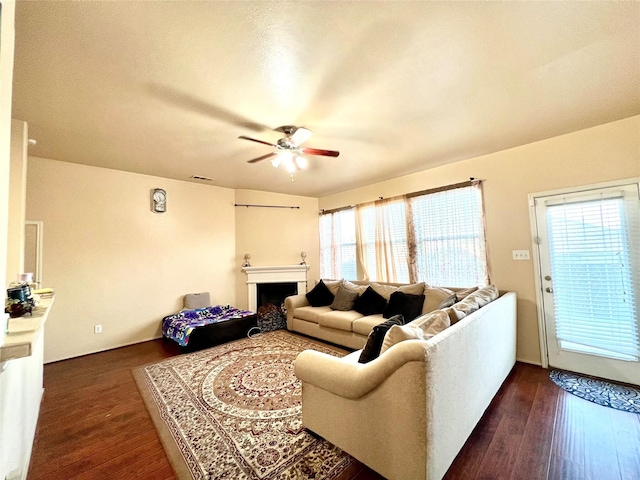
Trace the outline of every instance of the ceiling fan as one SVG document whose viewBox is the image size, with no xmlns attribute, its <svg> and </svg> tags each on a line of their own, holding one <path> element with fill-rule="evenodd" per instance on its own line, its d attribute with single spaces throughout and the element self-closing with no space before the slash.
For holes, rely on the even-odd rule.
<svg viewBox="0 0 640 480">
<path fill-rule="evenodd" d="M 276 131 L 282 131 L 286 136 L 279 139 L 276 144 L 253 138 L 242 135 L 237 138 L 239 138 L 267 145 L 276 148 L 271 153 L 249 160 L 248 163 L 256 163 L 271 158 L 272 165 L 277 168 L 281 163 L 288 172 L 292 173 L 307 167 L 308 162 L 304 155 L 312 155 L 336 157 L 340 154 L 338 151 L 304 147 L 300 146 L 309 139 L 312 134 L 311 131 L 303 127 L 298 127 L 289 125 L 277 128 Z"/>
</svg>

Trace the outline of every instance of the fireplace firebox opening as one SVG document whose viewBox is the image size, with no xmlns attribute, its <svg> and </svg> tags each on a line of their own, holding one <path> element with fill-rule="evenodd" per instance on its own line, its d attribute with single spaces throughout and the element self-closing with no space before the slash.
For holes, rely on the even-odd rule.
<svg viewBox="0 0 640 480">
<path fill-rule="evenodd" d="M 263 332 L 274 330 L 281 328 L 286 328 L 286 314 L 284 308 L 284 299 L 289 296 L 298 294 L 298 286 L 297 282 L 282 282 L 278 283 L 265 283 L 257 284 L 257 303 L 258 325 Z"/>
</svg>

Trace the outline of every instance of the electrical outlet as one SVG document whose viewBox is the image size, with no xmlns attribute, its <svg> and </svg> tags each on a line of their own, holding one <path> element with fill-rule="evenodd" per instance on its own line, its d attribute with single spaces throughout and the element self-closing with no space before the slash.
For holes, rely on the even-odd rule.
<svg viewBox="0 0 640 480">
<path fill-rule="evenodd" d="M 102 325 L 94 325 L 94 334 L 101 334 L 102 332 Z"/>
<path fill-rule="evenodd" d="M 529 250 L 513 250 L 512 252 L 512 256 L 513 260 L 530 260 L 530 254 Z"/>
</svg>

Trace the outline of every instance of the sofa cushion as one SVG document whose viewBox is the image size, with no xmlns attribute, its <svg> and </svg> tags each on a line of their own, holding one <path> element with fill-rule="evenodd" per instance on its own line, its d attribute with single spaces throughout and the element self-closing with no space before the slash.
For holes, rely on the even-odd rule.
<svg viewBox="0 0 640 480">
<path fill-rule="evenodd" d="M 478 290 L 480 288 L 476 286 L 477 287 L 473 287 L 459 290 L 455 292 L 456 296 L 456 302 L 458 302 L 462 300 L 472 293 Z"/>
<path fill-rule="evenodd" d="M 402 315 L 397 315 L 390 318 L 384 322 L 374 327 L 371 332 L 358 360 L 359 363 L 367 363 L 373 360 L 379 356 L 383 341 L 384 341 L 384 337 L 390 328 L 395 325 L 404 325 L 404 320 Z"/>
<path fill-rule="evenodd" d="M 343 284 L 344 280 L 343 279 L 335 280 L 324 279 L 323 281 L 331 293 L 335 296 L 337 292 L 339 287 Z"/>
<path fill-rule="evenodd" d="M 416 295 L 421 295 L 424 293 L 425 283 L 421 282 L 416 284 L 412 284 L 399 286 L 385 285 L 374 282 L 373 281 L 370 285 L 375 291 L 389 301 L 392 293 L 398 291 L 409 294 Z"/>
<path fill-rule="evenodd" d="M 383 318 L 390 318 L 395 315 L 402 314 L 406 322 L 410 322 L 421 314 L 425 297 L 424 295 L 414 295 L 397 291 L 392 293 L 388 304 L 383 313 Z"/>
<path fill-rule="evenodd" d="M 379 314 L 364 316 L 354 320 L 352 324 L 352 331 L 361 335 L 368 336 L 372 330 L 375 326 L 384 322 L 385 320 L 381 313 Z"/>
<path fill-rule="evenodd" d="M 353 310 L 346 311 L 332 310 L 321 315 L 318 322 L 321 327 L 337 329 L 337 330 L 352 331 L 352 322 L 357 319 L 362 317 L 361 314 Z"/>
<path fill-rule="evenodd" d="M 387 303 L 386 299 L 369 286 L 355 301 L 353 307 L 355 310 L 366 316 L 383 313 Z"/>
<path fill-rule="evenodd" d="M 428 313 L 435 310 L 445 308 L 452 305 L 456 302 L 456 295 L 454 291 L 443 287 L 425 286 L 424 292 L 425 298 L 422 310 L 422 313 Z"/>
<path fill-rule="evenodd" d="M 380 354 L 384 353 L 390 347 L 402 341 L 413 339 L 424 340 L 428 340 L 445 329 L 450 326 L 450 320 L 447 312 L 441 310 L 437 310 L 422 316 L 410 323 L 405 325 L 394 325 L 386 333 L 380 352 Z"/>
<path fill-rule="evenodd" d="M 344 286 L 350 290 L 354 291 L 358 293 L 358 295 L 362 295 L 368 287 L 368 285 L 359 285 L 351 282 L 347 280 L 343 280 L 343 286 Z"/>
<path fill-rule="evenodd" d="M 321 279 L 312 290 L 306 293 L 306 297 L 312 307 L 317 307 L 329 305 L 333 302 L 334 296 L 324 282 Z"/>
<path fill-rule="evenodd" d="M 474 312 L 500 296 L 498 290 L 494 285 L 491 285 L 477 290 L 466 297 L 461 301 L 446 309 L 452 325 L 456 323 L 468 315 Z"/>
<path fill-rule="evenodd" d="M 318 324 L 320 321 L 320 317 L 324 314 L 332 311 L 329 306 L 315 307 L 307 306 L 299 307 L 294 310 L 294 317 L 307 321 Z"/>
<path fill-rule="evenodd" d="M 333 310 L 346 311 L 352 310 L 354 303 L 358 296 L 358 292 L 349 289 L 343 285 L 340 285 L 331 305 L 330 305 Z"/>
</svg>

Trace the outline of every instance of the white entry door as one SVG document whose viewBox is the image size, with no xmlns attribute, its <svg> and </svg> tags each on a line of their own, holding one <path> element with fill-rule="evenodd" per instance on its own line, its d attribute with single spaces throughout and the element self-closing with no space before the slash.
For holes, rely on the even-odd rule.
<svg viewBox="0 0 640 480">
<path fill-rule="evenodd" d="M 640 203 L 639 184 L 635 181 L 620 185 L 588 188 L 549 195 L 533 196 L 538 249 L 537 256 L 541 306 L 540 310 L 544 318 L 543 329 L 549 366 L 623 382 L 640 385 L 640 342 L 639 338 L 640 270 Z"/>
</svg>

